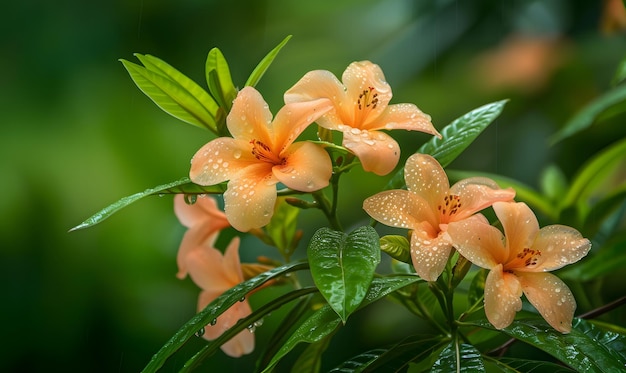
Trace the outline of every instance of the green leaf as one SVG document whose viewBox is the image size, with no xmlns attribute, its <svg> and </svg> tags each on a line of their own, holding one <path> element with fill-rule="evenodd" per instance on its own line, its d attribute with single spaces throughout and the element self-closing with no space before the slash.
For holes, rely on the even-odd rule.
<svg viewBox="0 0 626 373">
<path fill-rule="evenodd" d="M 212 95 L 216 100 L 220 107 L 224 109 L 226 113 L 230 112 L 233 100 L 237 97 L 237 90 L 233 83 L 228 64 L 219 48 L 212 48 L 207 57 L 205 70 L 207 83 L 210 91 Z"/>
<path fill-rule="evenodd" d="M 460 155 L 478 136 L 487 127 L 499 116 L 508 100 L 503 100 L 488 104 L 473 110 L 456 119 L 441 130 L 442 138 L 434 137 L 419 148 L 418 153 L 429 154 L 436 158 L 444 168 Z M 404 171 L 402 167 L 392 178 L 385 189 L 398 189 L 404 185 Z"/>
<path fill-rule="evenodd" d="M 311 267 L 311 274 L 316 285 L 328 303 L 337 313 L 345 324 L 349 315 L 356 310 L 363 300 L 371 283 L 375 270 L 381 259 L 378 233 L 370 226 L 362 226 L 347 235 L 341 232 L 325 228 L 318 230 L 313 236 L 307 250 L 307 254 Z"/>
<path fill-rule="evenodd" d="M 626 158 L 626 139 L 623 139 L 615 143 L 598 153 L 581 168 L 573 180 L 570 188 L 568 192 L 561 201 L 560 210 L 564 209 L 571 206 L 578 206 L 584 209 L 587 200 L 597 186 L 603 184 L 608 176 L 610 176 L 617 166 L 621 164 Z M 581 210 L 579 218 L 584 218 L 587 212 L 586 210 Z"/>
<path fill-rule="evenodd" d="M 624 58 L 620 63 L 611 82 L 612 85 L 615 86 L 619 84 L 625 80 L 626 78 L 626 58 Z"/>
<path fill-rule="evenodd" d="M 542 172 L 540 178 L 540 184 L 543 195 L 549 199 L 553 203 L 558 203 L 559 201 L 566 192 L 568 187 L 568 183 L 566 178 L 561 169 L 553 164 L 546 167 Z"/>
<path fill-rule="evenodd" d="M 626 266 L 626 253 L 624 249 L 626 246 L 626 239 L 621 238 L 602 246 L 600 250 L 595 250 L 588 256 L 575 265 L 569 266 L 563 269 L 559 270 L 559 277 L 565 280 L 585 282 L 600 278 L 608 274 L 623 270 Z"/>
<path fill-rule="evenodd" d="M 280 43 L 265 56 L 255 68 L 249 77 L 244 86 L 250 86 L 254 87 L 262 77 L 280 51 L 290 39 L 292 35 L 289 35 Z"/>
<path fill-rule="evenodd" d="M 321 368 L 321 357 L 328 347 L 332 338 L 332 333 L 323 338 L 317 342 L 309 344 L 303 353 L 299 357 L 294 364 L 291 371 L 293 373 L 318 373 Z"/>
<path fill-rule="evenodd" d="M 144 67 L 122 59 L 120 60 L 137 86 L 154 102 L 164 111 L 180 120 L 199 127 L 208 129 L 217 134 L 215 117 L 219 108 L 213 98 L 203 89 L 190 79 L 163 61 L 155 57 L 148 55 L 134 54 L 146 66 Z"/>
<path fill-rule="evenodd" d="M 301 210 L 285 202 L 283 197 L 279 197 L 276 206 L 274 213 L 270 222 L 264 228 L 271 240 L 273 245 L 277 248 L 286 260 L 289 259 L 296 247 L 299 240 L 296 238 L 297 224 L 297 218 Z"/>
<path fill-rule="evenodd" d="M 620 215 L 619 209 L 623 207 L 626 200 L 626 182 L 623 185 L 609 193 L 593 205 L 585 217 L 584 228 L 584 232 L 597 232 L 596 235 L 606 233 L 601 231 L 608 222 L 609 226 L 609 231 L 607 235 L 601 239 L 594 239 L 594 244 L 597 243 L 603 245 L 607 238 L 611 236 L 614 231 L 617 227 L 609 221 L 614 215 Z"/>
<path fill-rule="evenodd" d="M 174 335 L 152 358 L 142 372 L 154 372 L 160 368 L 168 358 L 172 355 L 200 330 L 209 324 L 234 304 L 242 299 L 251 291 L 272 279 L 286 274 L 291 272 L 308 268 L 308 264 L 304 260 L 283 265 L 261 274 L 230 289 L 218 297 L 197 314 L 177 331 Z M 231 329 L 207 346 L 218 347 L 233 336 L 227 333 L 234 333 L 237 331 Z M 307 290 L 303 295 L 310 294 L 311 290 Z"/>
<path fill-rule="evenodd" d="M 313 343 L 320 341 L 327 336 L 334 332 L 340 325 L 342 320 L 337 314 L 329 305 L 325 305 L 305 320 L 283 345 L 263 371 L 263 373 L 269 372 L 276 364 L 300 342 Z M 361 305 L 362 308 L 403 287 L 412 284 L 420 279 L 416 276 L 404 276 L 400 277 L 374 278 L 368 291 Z"/>
<path fill-rule="evenodd" d="M 481 268 L 473 278 L 468 291 L 468 304 L 471 306 L 476 305 L 483 300 L 484 296 L 485 283 L 487 275 L 489 271 L 487 269 Z"/>
<path fill-rule="evenodd" d="M 537 373 L 571 373 L 576 371 L 563 366 L 549 362 L 514 358 L 505 358 L 497 359 L 486 356 L 484 356 L 485 364 L 488 369 L 490 365 L 495 365 L 494 370 L 496 369 L 504 373 L 524 373 L 528 372 Z"/>
<path fill-rule="evenodd" d="M 219 184 L 211 186 L 202 186 L 192 183 L 187 177 L 180 180 L 170 183 L 157 186 L 121 199 L 93 215 L 85 221 L 69 230 L 69 232 L 90 227 L 103 221 L 121 209 L 147 196 L 155 195 L 174 194 L 220 194 L 225 192 L 225 184 Z"/>
<path fill-rule="evenodd" d="M 371 350 L 353 357 L 343 363 L 330 371 L 329 373 L 346 373 L 375 372 L 379 371 L 390 372 L 405 372 L 409 363 L 415 361 L 420 361 L 442 346 L 442 339 L 439 335 L 438 337 L 419 335 L 415 335 L 407 338 L 389 348 L 382 348 Z"/>
<path fill-rule="evenodd" d="M 466 178 L 479 176 L 489 178 L 496 182 L 501 188 L 506 188 L 510 187 L 514 189 L 516 193 L 515 200 L 525 202 L 531 207 L 539 211 L 553 220 L 557 220 L 558 216 L 558 211 L 544 196 L 530 187 L 514 179 L 492 173 L 448 170 L 447 173 L 449 176 L 450 180 L 458 181 Z"/>
<path fill-rule="evenodd" d="M 381 251 L 385 252 L 393 258 L 399 261 L 406 263 L 411 264 L 410 247 L 408 240 L 405 236 L 393 235 L 388 235 L 380 238 L 380 247 Z"/>
<path fill-rule="evenodd" d="M 553 329 L 542 319 L 515 320 L 510 326 L 501 330 L 510 336 L 533 346 L 549 354 L 578 371 L 603 373 L 601 372 L 621 372 L 626 364 L 626 357 L 623 352 L 626 345 L 626 337 L 613 332 L 607 332 L 599 330 L 587 321 L 580 319 L 574 319 L 572 330 L 569 334 L 563 334 Z M 495 329 L 487 320 L 471 322 L 471 323 L 484 328 Z"/>
<path fill-rule="evenodd" d="M 553 145 L 589 127 L 595 122 L 599 115 L 612 106 L 618 104 L 626 99 L 626 85 L 622 86 L 618 86 L 596 98 L 588 104 L 566 123 L 564 127 L 553 136 L 550 141 L 551 145 Z"/>
<path fill-rule="evenodd" d="M 482 357 L 479 351 L 473 346 L 469 344 L 460 344 L 457 342 L 453 341 L 442 351 L 432 368 L 431 373 L 464 372 L 485 372 L 485 369 Z"/>
</svg>

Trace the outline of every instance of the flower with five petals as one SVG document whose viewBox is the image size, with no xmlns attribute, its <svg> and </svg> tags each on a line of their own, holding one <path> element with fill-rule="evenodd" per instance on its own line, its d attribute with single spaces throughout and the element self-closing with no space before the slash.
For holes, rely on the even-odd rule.
<svg viewBox="0 0 626 373">
<path fill-rule="evenodd" d="M 407 190 L 392 190 L 381 192 L 364 200 L 363 208 L 370 216 L 383 224 L 395 227 L 411 229 L 411 258 L 417 274 L 427 281 L 435 281 L 444 269 L 452 248 L 452 243 L 443 236 L 449 223 L 463 220 L 498 201 L 508 201 L 514 199 L 515 193 L 512 188 L 502 189 L 491 179 L 480 177 L 475 177 L 462 180 L 450 187 L 446 173 L 436 159 L 429 155 L 421 154 L 413 154 L 406 162 L 404 172 Z"/>
<path fill-rule="evenodd" d="M 379 66 L 368 61 L 350 63 L 343 74 L 341 83 L 330 71 L 318 70 L 309 72 L 284 94 L 285 103 L 305 102 L 321 98 L 328 98 L 334 103 L 334 109 L 317 120 L 319 125 L 328 129 L 341 131 L 343 135 L 343 146 L 353 152 L 360 160 L 364 170 L 380 175 L 385 175 L 392 171 L 398 163 L 400 152 L 399 144 L 391 137 L 380 130 L 400 129 L 421 131 L 441 137 L 432 124 L 430 116 L 425 114 L 414 105 L 405 103 L 401 104 L 388 105 L 392 97 L 392 91 Z"/>
<path fill-rule="evenodd" d="M 239 237 L 234 237 L 223 254 L 219 250 L 208 246 L 202 246 L 190 252 L 184 258 L 185 264 L 191 278 L 202 290 L 198 299 L 198 311 L 202 310 L 211 302 L 228 290 L 244 281 L 244 278 L 238 252 L 239 248 Z M 208 340 L 213 340 L 217 338 L 243 318 L 247 317 L 252 311 L 247 299 L 232 305 L 229 309 L 216 318 L 215 322 L 206 326 L 203 337 Z M 220 347 L 228 356 L 237 357 L 251 353 L 254 348 L 254 335 L 248 331 L 244 329 Z"/>
<path fill-rule="evenodd" d="M 183 279 L 187 274 L 186 261 L 183 259 L 193 250 L 204 246 L 213 247 L 220 231 L 230 225 L 225 215 L 217 206 L 216 200 L 208 196 L 197 196 L 196 201 L 192 204 L 186 203 L 184 194 L 177 194 L 174 198 L 174 211 L 181 224 L 188 228 L 184 235 L 179 248 L 177 256 L 178 270 L 177 277 Z"/>
<path fill-rule="evenodd" d="M 245 87 L 239 93 L 227 118 L 227 126 L 233 137 L 223 137 L 212 140 L 201 148 L 194 156 L 191 163 L 190 178 L 193 182 L 202 185 L 213 185 L 229 180 L 224 196 L 226 217 L 233 227 L 241 232 L 266 225 L 271 220 L 277 195 L 276 184 L 281 183 L 291 189 L 308 192 L 318 190 L 328 185 L 332 170 L 332 164 L 329 156 L 323 148 L 310 142 L 294 142 L 304 129 L 321 115 L 332 109 L 332 103 L 326 99 L 318 99 L 303 103 L 286 104 L 273 119 L 267 104 L 258 91 L 251 87 Z"/>
<path fill-rule="evenodd" d="M 566 284 L 556 276 L 547 272 L 578 261 L 588 253 L 592 244 L 576 230 L 570 227 L 559 225 L 550 225 L 540 229 L 535 215 L 525 203 L 496 202 L 492 206 L 503 227 L 504 235 L 496 228 L 490 225 L 482 215 L 477 215 L 464 221 L 449 224 L 447 234 L 455 244 L 457 251 L 474 264 L 490 270 L 485 281 L 484 306 L 486 315 L 490 323 L 500 330 L 511 324 L 516 314 L 522 307 L 521 296 L 523 292 L 529 301 L 552 327 L 563 333 L 568 333 L 571 329 L 572 320 L 576 305 L 575 299 Z"/>
</svg>

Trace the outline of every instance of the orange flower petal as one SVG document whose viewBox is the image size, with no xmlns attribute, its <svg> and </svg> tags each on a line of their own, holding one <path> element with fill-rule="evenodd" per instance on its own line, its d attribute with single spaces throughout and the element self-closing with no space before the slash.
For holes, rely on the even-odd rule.
<svg viewBox="0 0 626 373">
<path fill-rule="evenodd" d="M 205 331 L 203 337 L 208 340 L 213 340 L 219 337 L 227 330 L 236 324 L 239 320 L 248 316 L 253 313 L 247 300 L 242 302 L 237 302 L 222 314 L 215 319 L 215 324 L 209 324 L 205 327 Z M 250 333 L 246 328 L 221 346 L 222 351 L 226 354 L 232 357 L 241 357 L 242 355 L 251 353 L 254 348 L 254 334 Z M 199 295 L 198 306 L 198 310 L 200 311 L 221 294 L 204 291 Z"/>
<path fill-rule="evenodd" d="M 386 175 L 394 169 L 398 162 L 400 155 L 400 148 L 396 141 L 388 135 L 382 132 L 374 131 L 362 131 L 356 128 L 350 128 L 343 132 L 343 146 L 353 152 L 359 159 L 365 171 L 372 172 L 378 175 Z"/>
<path fill-rule="evenodd" d="M 415 230 L 411 236 L 411 256 L 413 264 L 417 274 L 426 281 L 436 281 L 439 276 L 443 271 L 445 267 L 451 251 L 452 245 L 440 236 L 432 238 L 422 232 Z"/>
<path fill-rule="evenodd" d="M 461 255 L 476 265 L 488 269 L 495 267 L 499 263 L 503 263 L 507 258 L 508 254 L 503 244 L 504 240 L 503 234 L 496 228 L 490 225 L 483 215 L 478 214 L 458 222 L 449 223 L 446 230 L 446 234 L 453 245 Z"/>
<path fill-rule="evenodd" d="M 207 230 L 219 230 L 229 226 L 228 222 L 224 213 L 218 208 L 217 203 L 213 197 L 198 195 L 194 204 L 188 204 L 185 200 L 185 196 L 182 194 L 177 194 L 174 198 L 174 211 L 181 224 L 188 228 L 192 227 L 194 225 L 203 223 L 207 225 Z"/>
<path fill-rule="evenodd" d="M 386 129 L 390 130 L 395 129 L 402 129 L 412 131 L 419 131 L 435 135 L 441 138 L 441 136 L 433 126 L 431 122 L 431 117 L 418 109 L 416 105 L 407 103 L 403 103 L 399 104 L 389 105 L 385 111 L 377 118 L 375 122 L 369 123 L 366 128 L 369 130 L 375 130 Z"/>
<path fill-rule="evenodd" d="M 487 276 L 485 283 L 484 299 L 485 313 L 490 323 L 499 330 L 510 325 L 514 319 L 516 312 L 522 309 L 522 302 L 520 298 L 522 294 L 522 288 L 518 278 L 514 275 L 503 271 L 502 265 L 498 264 L 497 266 L 491 269 Z"/>
<path fill-rule="evenodd" d="M 299 142 L 289 147 L 283 154 L 287 162 L 283 165 L 273 167 L 273 173 L 276 178 L 286 186 L 294 190 L 303 191 L 313 191 L 318 190 L 327 186 L 332 175 L 332 164 L 328 153 L 321 147 L 309 142 Z"/>
<path fill-rule="evenodd" d="M 449 182 L 445 172 L 437 160 L 429 155 L 416 153 L 409 157 L 405 165 L 404 173 L 407 189 L 419 195 L 426 200 L 433 209 L 443 201 L 444 197 L 449 190 Z"/>
<path fill-rule="evenodd" d="M 336 108 L 340 108 L 343 104 L 339 104 L 346 101 L 346 94 L 345 89 L 340 81 L 331 72 L 324 70 L 316 70 L 306 74 L 292 87 L 284 94 L 284 100 L 286 104 L 298 102 L 303 102 L 323 98 L 327 98 L 331 100 Z M 350 122 L 350 118 L 342 119 L 340 113 L 335 110 L 332 110 L 316 121 L 323 127 L 336 130 L 338 125 L 343 124 L 346 119 Z"/>
<path fill-rule="evenodd" d="M 386 225 L 401 228 L 413 229 L 418 226 L 423 221 L 433 221 L 434 219 L 430 210 L 424 200 L 409 191 L 401 190 L 389 190 L 377 194 L 366 199 L 363 203 L 363 209 L 374 219 Z"/>
<path fill-rule="evenodd" d="M 558 269 L 568 264 L 574 263 L 578 261 L 587 254 L 591 247 L 591 242 L 585 238 L 575 229 L 567 226 L 559 225 L 552 225 L 540 229 L 538 236 L 536 238 L 532 248 L 541 252 L 541 254 L 538 258 L 537 262 L 537 266 L 532 269 L 535 271 L 550 271 Z"/>
<path fill-rule="evenodd" d="M 180 279 L 184 279 L 188 272 L 188 263 L 189 257 L 192 253 L 198 250 L 202 251 L 205 247 L 212 248 L 219 234 L 219 230 L 215 230 L 211 231 L 206 229 L 203 225 L 196 225 L 186 231 L 181 242 L 177 255 L 177 260 L 178 270 L 177 277 Z"/>
<path fill-rule="evenodd" d="M 220 294 L 229 289 L 240 282 L 235 269 L 225 267 L 222 253 L 218 250 L 212 247 L 204 246 L 193 250 L 184 257 L 186 266 L 194 283 L 204 290 L 209 291 L 214 291 Z"/>
<path fill-rule="evenodd" d="M 472 177 L 460 181 L 454 184 L 450 189 L 450 194 L 459 195 L 462 205 L 454 220 L 460 220 L 466 218 L 498 201 L 512 201 L 515 196 L 515 192 L 512 188 L 502 189 L 493 180 L 482 177 Z"/>
<path fill-rule="evenodd" d="M 269 223 L 272 216 L 277 195 L 275 185 L 279 181 L 273 176 L 270 162 L 250 165 L 236 178 L 230 180 L 227 186 L 227 190 L 224 194 L 225 208 L 225 212 L 231 225 L 236 229 L 242 232 L 245 232 L 253 228 L 259 228 Z"/>
<path fill-rule="evenodd" d="M 538 222 L 534 214 L 527 205 L 523 203 L 503 202 L 497 202 L 493 204 L 493 208 L 503 227 L 506 238 L 506 244 L 509 254 L 507 262 L 513 261 L 519 253 L 520 253 L 526 248 L 531 248 L 535 238 L 539 232 L 539 227 Z"/>
<path fill-rule="evenodd" d="M 272 145 L 273 149 L 280 151 L 293 143 L 293 142 L 307 127 L 321 116 L 333 108 L 332 102 L 329 99 L 323 98 L 303 102 L 287 104 L 280 109 L 271 125 L 269 131 L 273 134 Z"/>
<path fill-rule="evenodd" d="M 251 146 L 248 141 L 224 137 L 215 139 L 204 145 L 201 149 L 196 152 L 191 161 L 190 178 L 193 182 L 202 185 L 214 185 L 233 178 L 243 169 L 257 161 L 252 154 L 251 150 Z"/>
<path fill-rule="evenodd" d="M 557 277 L 549 273 L 535 273 L 525 272 L 518 274 L 523 291 L 529 301 L 539 312 L 546 321 L 555 329 L 563 333 L 569 333 L 571 330 L 572 319 L 576 308 L 576 303 L 573 295 L 567 285 Z"/>
<path fill-rule="evenodd" d="M 347 102 L 343 102 L 344 110 L 354 110 L 354 114 L 351 121 L 344 124 L 361 129 L 369 128 L 368 123 L 376 120 L 386 108 L 392 97 L 392 92 L 391 88 L 385 79 L 383 72 L 379 66 L 368 61 L 352 62 L 347 68 L 342 75 L 342 82 L 346 88 L 347 98 Z M 359 110 L 359 103 L 362 105 Z M 376 97 L 372 97 L 375 93 Z"/>
<path fill-rule="evenodd" d="M 229 131 L 234 138 L 248 141 L 255 139 L 268 144 L 270 140 L 268 133 L 268 127 L 272 120 L 272 114 L 267 104 L 260 93 L 252 87 L 249 86 L 242 89 L 238 94 L 234 101 L 230 112 L 227 117 L 227 126 Z"/>
</svg>

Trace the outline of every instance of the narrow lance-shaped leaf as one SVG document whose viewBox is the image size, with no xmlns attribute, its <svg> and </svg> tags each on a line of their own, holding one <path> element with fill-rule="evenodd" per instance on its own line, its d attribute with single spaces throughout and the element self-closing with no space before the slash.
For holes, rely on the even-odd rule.
<svg viewBox="0 0 626 373">
<path fill-rule="evenodd" d="M 212 95 L 216 100 L 220 107 L 224 109 L 226 113 L 230 112 L 233 100 L 237 97 L 237 91 L 232 81 L 232 79 L 228 64 L 221 51 L 217 48 L 212 48 L 207 56 L 206 65 L 206 78 L 209 89 Z"/>
<path fill-rule="evenodd" d="M 145 94 L 163 110 L 178 119 L 198 127 L 208 129 L 217 134 L 215 118 L 217 111 L 217 105 L 209 94 L 188 78 L 173 68 L 167 71 L 161 70 L 152 62 L 156 57 L 146 56 L 141 56 L 143 62 L 149 61 L 148 64 L 153 70 L 147 68 L 125 60 L 120 60 L 129 73 L 134 82 L 140 89 Z"/>
<path fill-rule="evenodd" d="M 304 261 L 299 261 L 280 266 L 261 274 L 230 289 L 218 297 L 197 314 L 174 334 L 170 339 L 152 358 L 142 372 L 149 373 L 157 371 L 165 362 L 168 358 L 172 355 L 200 330 L 210 323 L 234 304 L 246 296 L 246 294 L 274 278 L 284 275 L 284 274 L 298 270 L 306 269 L 309 265 Z"/>
<path fill-rule="evenodd" d="M 442 139 L 434 137 L 426 143 L 417 151 L 418 153 L 429 154 L 436 158 L 444 168 L 460 155 L 478 136 L 487 127 L 499 116 L 508 100 L 503 100 L 488 104 L 473 110 L 456 119 L 441 131 Z M 404 171 L 402 167 L 393 177 L 387 185 L 385 190 L 401 188 L 404 184 Z"/>
<path fill-rule="evenodd" d="M 588 104 L 571 118 L 562 129 L 557 132 L 549 142 L 553 145 L 589 127 L 594 123 L 600 114 L 610 107 L 626 100 L 626 85 L 622 85 L 614 88 L 598 97 Z"/>
<path fill-rule="evenodd" d="M 147 196 L 169 194 L 220 194 L 224 193 L 226 189 L 225 184 L 219 184 L 211 186 L 201 186 L 193 183 L 186 177 L 181 180 L 151 188 L 135 194 L 123 198 L 101 210 L 70 230 L 73 231 L 90 227 L 99 223 L 106 219 L 121 209 Z"/>
<path fill-rule="evenodd" d="M 325 305 L 304 321 L 283 345 L 263 371 L 263 373 L 270 372 L 276 364 L 300 342 L 313 343 L 320 341 L 327 336 L 334 332 L 341 324 L 341 319 L 333 309 L 329 305 Z M 369 289 L 361 305 L 362 308 L 401 288 L 411 284 L 419 280 L 418 276 L 403 276 L 401 277 L 395 277 L 377 278 L 373 280 Z"/>
<path fill-rule="evenodd" d="M 268 53 L 260 62 L 255 68 L 249 77 L 244 86 L 250 86 L 254 87 L 259 81 L 262 77 L 282 48 L 284 47 L 291 37 L 291 35 L 289 35 L 277 46 Z"/>
<path fill-rule="evenodd" d="M 563 334 L 549 327 L 543 319 L 526 319 L 515 321 L 508 327 L 501 330 L 508 335 L 533 346 L 549 354 L 578 371 L 603 373 L 604 372 L 621 372 L 626 365 L 626 355 L 624 349 L 626 345 L 626 337 L 613 332 L 606 332 L 600 331 L 584 320 L 578 319 L 574 320 L 571 332 L 567 334 Z M 495 329 L 486 321 L 474 321 L 469 323 L 489 329 Z"/>
<path fill-rule="evenodd" d="M 612 85 L 615 86 L 626 80 L 626 58 L 624 58 L 620 63 L 611 82 Z"/>
<path fill-rule="evenodd" d="M 458 341 L 452 341 L 441 353 L 432 368 L 431 373 L 464 372 L 485 372 L 485 369 L 482 357 L 479 351 L 473 346 L 469 344 L 459 344 Z"/>
<path fill-rule="evenodd" d="M 312 238 L 307 250 L 307 254 L 311 267 L 311 274 L 316 285 L 329 304 L 337 313 L 345 323 L 349 315 L 356 310 L 364 298 L 372 280 L 376 267 L 380 261 L 380 255 L 379 236 L 371 226 L 363 226 L 346 235 L 342 232 L 332 230 L 328 228 L 323 228 L 317 231 Z"/>
</svg>

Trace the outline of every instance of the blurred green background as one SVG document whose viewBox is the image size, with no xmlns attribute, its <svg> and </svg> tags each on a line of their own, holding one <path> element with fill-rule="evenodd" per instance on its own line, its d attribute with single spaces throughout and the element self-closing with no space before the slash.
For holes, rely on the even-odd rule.
<svg viewBox="0 0 626 373">
<path fill-rule="evenodd" d="M 232 1 L 191 0 L 67 1 L 55 2 L 12 2 L 3 6 L 0 70 L 2 133 L 0 140 L 0 238 L 2 286 L 0 372 L 69 371 L 138 372 L 167 339 L 194 314 L 198 290 L 189 280 L 177 281 L 175 255 L 184 230 L 173 215 L 171 196 L 148 198 L 120 212 L 99 226 L 68 234 L 69 229 L 121 197 L 187 176 L 191 155 L 210 138 L 208 133 L 180 122 L 161 111 L 135 87 L 118 59 L 134 60 L 133 52 L 157 55 L 204 86 L 204 63 L 209 49 L 217 45 L 229 61 L 235 83 L 241 86 L 258 61 L 287 35 L 294 35 L 258 86 L 274 113 L 282 103 L 282 93 L 310 69 L 327 69 L 339 76 L 351 61 L 368 59 L 380 65 L 395 92 L 392 103 L 413 102 L 431 116 L 437 129 L 477 106 L 510 97 L 504 113 L 451 167 L 504 174 L 536 187 L 543 168 L 554 161 L 569 176 L 592 154 L 625 134 L 622 115 L 551 148 L 547 141 L 580 107 L 608 88 L 610 80 L 626 49 L 621 10 L 605 13 L 605 2 L 581 0 L 511 1 L 462 1 L 360 0 L 300 2 L 284 0 Z M 341 207 L 345 223 L 367 219 L 360 211 L 360 202 L 387 181 L 356 170 L 344 179 Z M 358 350 L 358 344 L 374 343 L 358 330 L 380 322 L 380 318 L 355 317 L 354 337 L 334 353 L 345 359 Z M 429 138 L 419 133 L 393 133 L 405 149 L 403 159 Z M 235 371 L 251 361 L 217 357 L 215 363 L 223 371 Z M 258 253 L 245 252 L 242 259 L 253 260 Z M 306 212 L 305 217 L 320 218 L 315 212 Z M 624 294 L 618 283 L 614 293 Z"/>
</svg>

